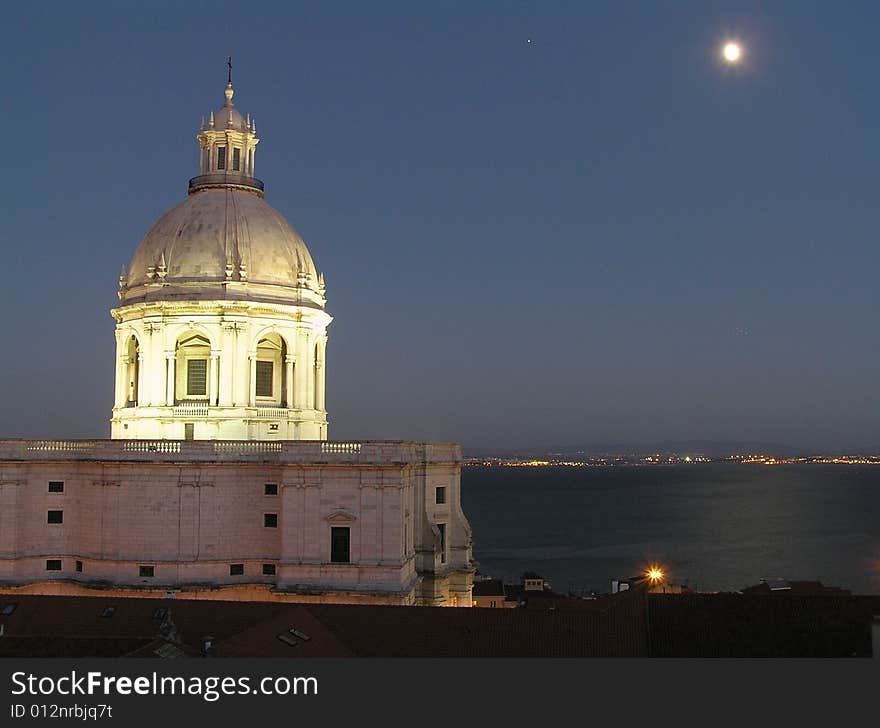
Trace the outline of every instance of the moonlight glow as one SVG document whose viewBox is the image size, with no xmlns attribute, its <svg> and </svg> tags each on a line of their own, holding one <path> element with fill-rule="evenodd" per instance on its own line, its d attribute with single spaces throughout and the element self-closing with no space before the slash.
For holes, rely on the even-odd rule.
<svg viewBox="0 0 880 728">
<path fill-rule="evenodd" d="M 742 50 L 739 44 L 735 42 L 727 42 L 723 48 L 723 55 L 725 60 L 730 63 L 735 63 L 739 61 L 742 54 Z"/>
</svg>

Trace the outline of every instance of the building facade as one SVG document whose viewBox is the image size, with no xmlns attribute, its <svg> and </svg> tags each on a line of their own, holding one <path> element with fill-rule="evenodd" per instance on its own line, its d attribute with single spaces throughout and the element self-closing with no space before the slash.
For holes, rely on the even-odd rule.
<svg viewBox="0 0 880 728">
<path fill-rule="evenodd" d="M 119 277 L 119 305 L 111 312 L 116 322 L 116 376 L 110 440 L 0 440 L 0 591 L 60 594 L 103 592 L 124 595 L 247 600 L 282 600 L 471 606 L 473 570 L 471 529 L 460 507 L 460 446 L 406 442 L 328 442 L 325 373 L 327 335 L 326 288 L 303 241 L 281 215 L 264 201 L 264 184 L 255 177 L 256 124 L 234 108 L 231 78 L 224 105 L 199 130 L 199 175 L 190 180 L 187 199 L 159 218 Z"/>
</svg>

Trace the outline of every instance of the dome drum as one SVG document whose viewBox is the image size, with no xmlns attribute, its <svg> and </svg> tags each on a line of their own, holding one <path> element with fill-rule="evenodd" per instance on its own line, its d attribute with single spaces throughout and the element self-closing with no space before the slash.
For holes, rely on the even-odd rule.
<svg viewBox="0 0 880 728">
<path fill-rule="evenodd" d="M 264 191 L 264 184 L 261 180 L 242 174 L 235 174 L 214 173 L 210 174 L 204 174 L 190 179 L 188 185 L 188 192 L 191 193 L 200 189 L 212 187 L 231 187 L 244 189 L 262 194 Z"/>
</svg>

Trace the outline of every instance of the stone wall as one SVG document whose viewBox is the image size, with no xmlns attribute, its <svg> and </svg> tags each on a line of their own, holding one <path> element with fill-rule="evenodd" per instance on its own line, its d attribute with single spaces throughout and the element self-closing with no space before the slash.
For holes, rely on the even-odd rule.
<svg viewBox="0 0 880 728">
<path fill-rule="evenodd" d="M 192 592 L 220 589 L 243 595 L 254 593 L 344 601 L 366 599 L 386 603 L 470 604 L 471 564 L 471 531 L 460 505 L 460 449 L 457 445 L 398 442 L 272 442 L 75 440 L 65 441 L 0 440 L 0 589 L 54 583 L 78 588 Z M 334 563 L 331 557 L 331 528 L 348 529 L 350 544 L 347 563 Z"/>
</svg>

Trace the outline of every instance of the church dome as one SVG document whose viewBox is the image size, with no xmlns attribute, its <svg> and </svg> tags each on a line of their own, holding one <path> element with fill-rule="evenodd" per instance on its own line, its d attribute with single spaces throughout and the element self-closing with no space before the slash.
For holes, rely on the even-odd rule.
<svg viewBox="0 0 880 728">
<path fill-rule="evenodd" d="M 170 288 L 166 293 L 182 293 L 186 288 L 206 284 L 224 286 L 228 281 L 245 282 L 251 287 L 263 285 L 290 289 L 289 294 L 304 286 L 317 292 L 319 284 L 317 270 L 304 242 L 280 213 L 255 194 L 234 188 L 209 187 L 194 191 L 181 203 L 163 215 L 147 234 L 135 253 L 128 270 L 127 291 L 123 301 L 142 288 L 158 285 L 149 299 L 164 298 L 163 289 Z M 285 291 L 278 291 L 276 296 L 285 297 Z"/>
<path fill-rule="evenodd" d="M 324 283 L 303 240 L 281 214 L 263 200 L 263 183 L 253 176 L 255 148 L 258 142 L 254 123 L 232 107 L 233 90 L 230 81 L 226 90 L 226 103 L 196 135 L 200 145 L 200 175 L 190 180 L 188 197 L 161 217 L 149 231 L 135 253 L 128 268 L 120 277 L 120 299 L 123 304 L 148 301 L 232 299 L 269 301 L 324 308 Z"/>
</svg>

